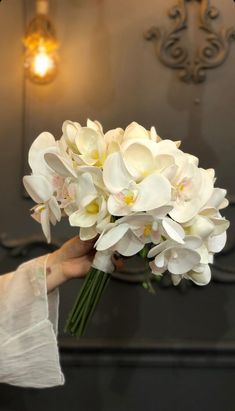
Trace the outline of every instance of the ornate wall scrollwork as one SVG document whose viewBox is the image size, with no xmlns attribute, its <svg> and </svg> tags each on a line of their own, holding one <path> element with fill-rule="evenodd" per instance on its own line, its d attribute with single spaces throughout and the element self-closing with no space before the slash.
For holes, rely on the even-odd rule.
<svg viewBox="0 0 235 411">
<path fill-rule="evenodd" d="M 206 78 L 206 70 L 220 66 L 226 59 L 229 53 L 231 41 L 235 39 L 235 28 L 231 28 L 227 29 L 223 27 L 218 31 L 214 26 L 213 21 L 218 18 L 220 14 L 217 8 L 211 6 L 209 0 L 178 0 L 178 4 L 171 8 L 168 13 L 169 17 L 175 22 L 172 30 L 168 31 L 163 30 L 157 27 L 153 27 L 144 34 L 146 40 L 154 41 L 156 53 L 163 64 L 171 68 L 179 70 L 179 78 L 185 82 L 202 83 Z M 191 54 L 190 43 L 186 47 L 183 43 L 184 33 L 189 29 L 188 8 L 190 2 L 198 3 L 197 29 L 203 36 L 202 44 L 195 44 L 195 53 Z M 195 36 L 195 42 L 197 42 L 199 36 Z"/>
</svg>

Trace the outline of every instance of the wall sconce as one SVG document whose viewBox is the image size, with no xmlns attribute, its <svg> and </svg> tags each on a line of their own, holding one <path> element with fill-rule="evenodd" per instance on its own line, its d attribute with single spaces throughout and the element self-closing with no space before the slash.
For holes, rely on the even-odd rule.
<svg viewBox="0 0 235 411">
<path fill-rule="evenodd" d="M 48 16 L 49 6 L 48 0 L 36 0 L 36 16 L 32 19 L 27 28 L 23 43 L 25 47 L 25 53 L 24 64 L 26 76 L 35 83 L 42 84 L 46 84 L 52 81 L 55 77 L 57 73 L 59 60 L 58 53 L 59 44 L 56 37 L 56 33 L 53 25 Z"/>
</svg>

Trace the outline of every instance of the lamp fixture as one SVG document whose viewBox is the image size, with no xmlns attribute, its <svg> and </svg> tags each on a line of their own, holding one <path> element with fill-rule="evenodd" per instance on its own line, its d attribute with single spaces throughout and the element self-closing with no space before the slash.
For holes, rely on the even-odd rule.
<svg viewBox="0 0 235 411">
<path fill-rule="evenodd" d="M 58 71 L 58 60 L 59 62 L 58 51 L 59 45 L 57 40 L 54 26 L 48 16 L 49 8 L 49 4 L 48 0 L 36 0 L 36 15 L 30 22 L 27 28 L 23 41 L 25 48 L 25 53 L 24 64 L 26 76 L 35 83 L 42 84 L 50 83 L 55 78 Z"/>
</svg>

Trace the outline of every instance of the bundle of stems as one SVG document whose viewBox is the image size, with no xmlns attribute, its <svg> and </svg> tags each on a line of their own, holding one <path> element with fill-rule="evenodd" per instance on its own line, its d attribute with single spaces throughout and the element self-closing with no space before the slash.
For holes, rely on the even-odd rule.
<svg viewBox="0 0 235 411">
<path fill-rule="evenodd" d="M 92 317 L 96 307 L 97 306 L 104 291 L 110 279 L 111 275 L 92 267 L 88 273 L 79 293 L 76 301 L 69 315 L 65 328 L 65 332 L 77 337 L 83 336 L 86 330 L 88 324 Z"/>
</svg>

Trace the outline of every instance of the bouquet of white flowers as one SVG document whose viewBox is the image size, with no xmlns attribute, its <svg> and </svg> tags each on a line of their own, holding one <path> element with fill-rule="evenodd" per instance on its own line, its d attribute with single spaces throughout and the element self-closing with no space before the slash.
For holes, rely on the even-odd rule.
<svg viewBox="0 0 235 411">
<path fill-rule="evenodd" d="M 139 254 L 148 261 L 152 275 L 161 276 L 168 270 L 175 286 L 184 278 L 204 286 L 210 281 L 211 275 L 209 264 L 213 262 L 214 253 L 219 252 L 224 247 L 226 240 L 226 233 L 229 223 L 219 212 L 228 205 L 226 190 L 214 187 L 215 179 L 214 170 L 199 168 L 197 158 L 180 150 L 180 141 L 163 140 L 158 136 L 153 126 L 150 131 L 135 122 L 131 123 L 126 129 L 117 128 L 104 133 L 101 123 L 88 120 L 86 128 L 75 122 L 65 121 L 62 128 L 64 134 L 57 142 L 49 132 L 43 132 L 33 143 L 29 152 L 29 163 L 33 174 L 23 177 L 24 185 L 29 194 L 37 204 L 33 209 L 33 218 L 40 223 L 48 242 L 50 242 L 50 222 L 54 225 L 64 216 L 69 218 L 70 225 L 79 228 L 81 240 L 97 239 L 95 244 L 96 252 L 92 268 L 86 278 L 68 320 L 66 329 L 73 335 L 82 336 L 114 268 L 111 256 L 117 251 L 121 256 L 129 257 Z"/>
</svg>

